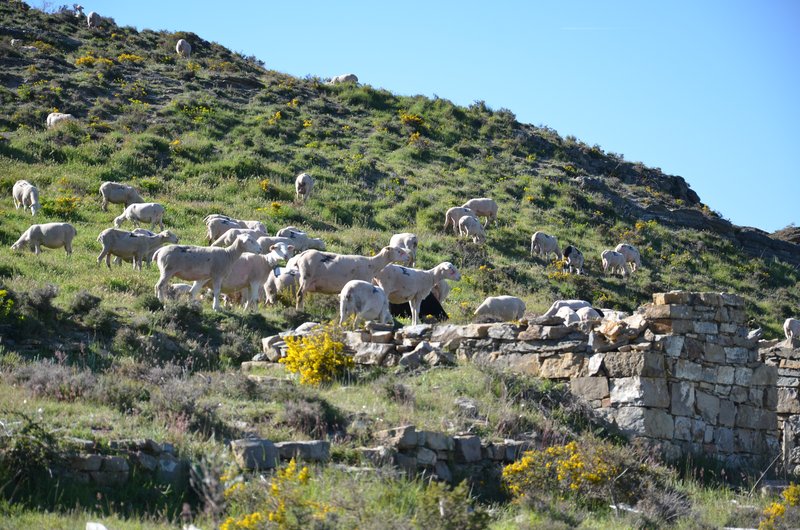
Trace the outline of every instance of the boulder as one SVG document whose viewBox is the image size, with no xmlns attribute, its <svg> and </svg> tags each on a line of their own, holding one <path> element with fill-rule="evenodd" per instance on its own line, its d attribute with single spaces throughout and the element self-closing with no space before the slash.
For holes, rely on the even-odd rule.
<svg viewBox="0 0 800 530">
<path fill-rule="evenodd" d="M 234 459 L 241 469 L 249 471 L 263 469 L 271 469 L 276 467 L 279 458 L 279 454 L 277 449 L 271 441 L 263 439 L 240 439 L 231 441 L 230 445 Z"/>
<path fill-rule="evenodd" d="M 330 458 L 330 442 L 322 440 L 314 440 L 312 441 L 294 441 L 280 442 L 274 444 L 281 458 L 287 460 L 294 458 L 298 458 L 307 462 L 327 462 Z"/>
</svg>

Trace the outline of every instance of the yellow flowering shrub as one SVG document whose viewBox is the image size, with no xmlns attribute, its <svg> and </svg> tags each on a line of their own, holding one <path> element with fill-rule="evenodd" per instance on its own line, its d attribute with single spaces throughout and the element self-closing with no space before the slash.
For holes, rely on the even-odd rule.
<svg viewBox="0 0 800 530">
<path fill-rule="evenodd" d="M 300 374 L 300 384 L 318 385 L 332 380 L 354 365 L 352 357 L 344 353 L 344 344 L 340 341 L 334 339 L 332 326 L 325 326 L 320 330 L 304 337 L 286 337 L 287 355 L 278 361 L 286 366 L 289 371 Z"/>
<path fill-rule="evenodd" d="M 123 53 L 116 58 L 119 63 L 140 63 L 144 61 L 144 58 L 140 56 L 135 54 Z"/>
<path fill-rule="evenodd" d="M 79 58 L 75 60 L 75 65 L 79 67 L 85 67 L 92 68 L 96 66 L 101 66 L 108 67 L 113 66 L 114 62 L 110 59 L 101 57 L 96 57 L 91 54 Z"/>
<path fill-rule="evenodd" d="M 762 514 L 763 518 L 759 523 L 758 530 L 774 530 L 778 528 L 788 527 L 793 528 L 797 525 L 782 520 L 787 516 L 787 511 L 789 507 L 797 507 L 800 503 L 800 485 L 792 484 L 782 492 L 783 502 L 773 502 L 763 510 Z"/>
</svg>

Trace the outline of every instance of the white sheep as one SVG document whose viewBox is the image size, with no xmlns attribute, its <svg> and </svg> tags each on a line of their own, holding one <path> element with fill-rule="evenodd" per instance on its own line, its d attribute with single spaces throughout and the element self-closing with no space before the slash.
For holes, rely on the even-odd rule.
<svg viewBox="0 0 800 530">
<path fill-rule="evenodd" d="M 503 321 L 512 321 L 521 319 L 525 312 L 526 308 L 525 302 L 518 297 L 504 295 L 500 296 L 488 297 L 478 306 L 473 315 L 480 316 L 490 316 L 498 318 Z"/>
<path fill-rule="evenodd" d="M 166 286 L 165 293 L 166 298 L 173 300 L 175 300 L 183 296 L 190 297 L 191 295 L 191 290 L 193 285 L 188 283 L 173 283 Z"/>
<path fill-rule="evenodd" d="M 256 253 L 261 249 L 251 236 L 241 235 L 233 244 L 226 248 L 193 246 L 187 245 L 171 245 L 158 249 L 154 256 L 160 271 L 160 277 L 155 286 L 155 294 L 161 302 L 165 299 L 165 287 L 173 276 L 189 281 L 210 280 L 212 285 L 213 295 L 213 302 L 212 306 L 215 312 L 219 310 L 219 297 L 223 280 L 228 274 L 234 262 L 245 252 Z"/>
<path fill-rule="evenodd" d="M 179 39 L 176 44 L 176 53 L 180 56 L 184 58 L 189 59 L 191 55 L 192 48 L 190 44 L 184 39 Z"/>
<path fill-rule="evenodd" d="M 572 300 L 556 300 L 542 316 L 545 317 L 549 317 L 555 315 L 561 309 L 565 307 L 573 311 L 576 311 L 584 307 L 591 307 L 591 303 L 584 300 L 570 299 Z"/>
<path fill-rule="evenodd" d="M 445 221 L 443 229 L 446 231 L 448 227 L 452 224 L 454 233 L 458 234 L 458 224 L 460 219 L 465 216 L 475 216 L 474 212 L 470 208 L 460 207 L 454 207 L 449 209 L 448 209 L 445 215 Z"/>
<path fill-rule="evenodd" d="M 408 252 L 409 258 L 407 265 L 413 267 L 416 260 L 416 254 L 418 246 L 418 237 L 412 233 L 401 233 L 392 235 L 389 242 L 389 246 L 394 246 L 402 248 Z"/>
<path fill-rule="evenodd" d="M 40 247 L 55 248 L 64 247 L 68 256 L 72 254 L 72 240 L 77 235 L 77 231 L 70 223 L 64 223 L 59 222 L 55 223 L 36 224 L 29 227 L 11 247 L 12 250 L 18 250 L 27 244 L 32 251 L 38 256 L 41 252 Z"/>
<path fill-rule="evenodd" d="M 163 229 L 163 217 L 165 210 L 161 204 L 155 203 L 135 203 L 127 206 L 120 216 L 114 218 L 114 227 L 119 228 L 126 219 L 133 223 L 135 227 L 138 227 L 140 222 L 151 224 L 151 231 L 157 223 L 162 231 Z"/>
<path fill-rule="evenodd" d="M 440 305 L 444 304 L 451 290 L 451 286 L 449 284 L 446 279 L 442 279 L 433 285 L 432 293 L 437 300 L 439 301 Z"/>
<path fill-rule="evenodd" d="M 307 233 L 293 226 L 289 226 L 278 231 L 276 237 L 288 238 L 295 246 L 298 252 L 309 249 L 314 249 L 322 251 L 326 250 L 326 246 L 323 240 L 319 238 L 310 238 Z"/>
<path fill-rule="evenodd" d="M 630 267 L 631 272 L 634 272 L 640 268 L 641 264 L 641 257 L 639 252 L 636 248 L 629 244 L 622 243 L 616 246 L 614 250 L 624 256 L 626 262 L 631 264 Z"/>
<path fill-rule="evenodd" d="M 475 217 L 486 217 L 484 227 L 488 227 L 489 223 L 493 221 L 496 225 L 497 221 L 498 205 L 492 198 L 474 198 L 463 204 L 462 207 L 471 209 L 474 213 Z"/>
<path fill-rule="evenodd" d="M 229 222 L 233 228 L 245 228 L 261 232 L 264 236 L 269 234 L 265 226 L 261 221 L 255 220 L 245 220 L 237 219 L 221 214 L 210 214 L 204 218 L 204 222 L 208 228 L 212 221 L 219 219 Z M 237 226 L 232 226 L 233 225 L 239 225 Z"/>
<path fill-rule="evenodd" d="M 792 318 L 787 318 L 785 322 L 783 327 L 785 334 L 787 340 L 792 340 L 796 338 L 800 338 L 800 320 Z"/>
<path fill-rule="evenodd" d="M 299 283 L 299 269 L 292 267 L 288 265 L 284 267 L 275 267 L 270 275 L 264 285 L 266 304 L 275 304 L 279 294 L 285 291 L 293 298 L 296 296 L 296 290 Z"/>
<path fill-rule="evenodd" d="M 293 245 L 279 244 L 272 247 L 269 254 L 243 253 L 233 262 L 228 273 L 222 281 L 220 291 L 229 296 L 241 293 L 241 297 L 245 302 L 245 311 L 257 307 L 259 296 L 269 276 L 279 261 L 290 258 L 294 250 Z M 207 284 L 209 280 L 200 280 L 195 282 L 192 288 L 192 294 L 197 294 L 202 287 Z"/>
<path fill-rule="evenodd" d="M 569 307 L 560 307 L 556 312 L 554 316 L 558 317 L 562 319 L 564 324 L 568 326 L 579 323 L 581 321 L 580 317 L 576 311 Z"/>
<path fill-rule="evenodd" d="M 280 229 L 276 232 L 276 236 L 281 237 L 291 237 L 293 238 L 297 236 L 308 236 L 307 232 L 304 231 L 292 225 Z"/>
<path fill-rule="evenodd" d="M 566 260 L 565 267 L 570 273 L 574 273 L 580 275 L 582 274 L 584 262 L 584 257 L 581 251 L 577 247 L 570 245 L 563 250 L 563 255 Z"/>
<path fill-rule="evenodd" d="M 349 73 L 347 74 L 343 74 L 332 77 L 328 83 L 329 84 L 334 84 L 351 83 L 358 84 L 358 78 L 355 74 Z"/>
<path fill-rule="evenodd" d="M 452 263 L 444 262 L 429 270 L 414 269 L 396 265 L 389 265 L 375 274 L 375 279 L 384 290 L 390 302 L 396 304 L 411 303 L 412 325 L 418 324 L 420 308 L 423 301 L 432 291 L 435 284 L 444 279 L 456 281 L 460 280 L 461 276 L 458 270 Z"/>
<path fill-rule="evenodd" d="M 87 26 L 90 28 L 98 28 L 101 22 L 101 18 L 99 14 L 93 11 L 87 15 Z"/>
<path fill-rule="evenodd" d="M 541 231 L 537 231 L 532 235 L 531 240 L 530 252 L 531 256 L 537 255 L 546 259 L 548 259 L 550 253 L 554 253 L 560 261 L 563 257 L 556 237 L 547 234 Z"/>
<path fill-rule="evenodd" d="M 75 120 L 76 119 L 72 114 L 56 112 L 53 112 L 47 115 L 46 122 L 46 127 L 49 129 L 54 128 L 57 124 Z"/>
<path fill-rule="evenodd" d="M 472 236 L 473 243 L 478 244 L 483 244 L 486 240 L 486 235 L 483 227 L 475 216 L 465 216 L 460 218 L 458 225 L 459 236 L 464 237 L 468 237 Z"/>
<path fill-rule="evenodd" d="M 601 254 L 603 271 L 612 273 L 619 272 L 624 278 L 628 276 L 629 272 L 626 258 L 622 253 L 612 250 L 606 249 Z"/>
<path fill-rule="evenodd" d="M 356 279 L 370 281 L 376 276 L 378 272 L 392 262 L 405 262 L 408 258 L 407 251 L 398 247 L 391 247 L 387 246 L 375 255 L 370 257 L 358 255 L 344 255 L 311 250 L 305 252 L 297 259 L 297 266 L 300 276 L 296 299 L 296 309 L 302 309 L 305 293 L 316 292 L 330 294 L 339 294 L 346 283 L 351 280 Z"/>
<path fill-rule="evenodd" d="M 360 320 L 373 320 L 383 324 L 393 324 L 393 318 L 391 314 L 388 299 L 383 289 L 369 282 L 361 280 L 351 280 L 345 284 L 340 294 L 340 325 L 344 324 L 347 319 L 354 315 L 353 328 L 354 330 Z"/>
<path fill-rule="evenodd" d="M 602 319 L 603 315 L 602 311 L 597 310 L 592 307 L 583 307 L 575 310 L 575 312 L 582 322 L 597 321 Z"/>
<path fill-rule="evenodd" d="M 237 220 L 221 217 L 214 217 L 206 220 L 207 232 L 206 237 L 209 242 L 212 242 L 216 240 L 229 230 L 245 228 Z"/>
<path fill-rule="evenodd" d="M 177 236 L 168 230 L 160 233 L 151 235 L 138 234 L 113 228 L 109 228 L 102 231 L 97 237 L 97 241 L 101 243 L 103 248 L 97 259 L 98 264 L 105 258 L 107 265 L 110 269 L 110 261 L 111 255 L 117 256 L 122 260 L 133 262 L 134 269 L 141 270 L 142 262 L 146 261 L 149 263 L 156 250 L 163 245 L 168 243 L 177 244 L 179 240 Z"/>
<path fill-rule="evenodd" d="M 39 189 L 26 180 L 20 180 L 15 182 L 12 188 L 12 196 L 16 210 L 21 207 L 24 209 L 30 208 L 32 217 L 41 209 L 41 205 L 39 201 Z"/>
<path fill-rule="evenodd" d="M 229 245 L 240 235 L 247 234 L 256 239 L 264 233 L 257 230 L 253 230 L 246 228 L 233 228 L 223 233 L 220 237 L 213 241 L 210 246 L 219 247 L 225 247 Z"/>
<path fill-rule="evenodd" d="M 103 211 L 107 211 L 107 207 L 109 203 L 114 204 L 122 204 L 126 207 L 132 204 L 145 202 L 144 200 L 135 188 L 129 185 L 106 181 L 101 184 L 99 190 L 102 200 L 101 207 Z"/>
<path fill-rule="evenodd" d="M 313 178 L 308 173 L 300 173 L 296 178 L 295 182 L 296 200 L 298 202 L 305 202 L 310 197 L 314 184 Z"/>
</svg>

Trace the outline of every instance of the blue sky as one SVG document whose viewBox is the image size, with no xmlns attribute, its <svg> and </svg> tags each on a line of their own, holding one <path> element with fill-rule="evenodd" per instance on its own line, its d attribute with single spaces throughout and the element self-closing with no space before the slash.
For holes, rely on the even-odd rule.
<svg viewBox="0 0 800 530">
<path fill-rule="evenodd" d="M 548 126 L 587 143 L 684 177 L 705 203 L 733 222 L 772 231 L 800 221 L 798 206 L 800 118 L 800 1 L 788 0 L 717 0 L 654 2 L 635 0 L 482 1 L 406 1 L 400 2 L 308 0 L 301 2 L 249 1 L 232 2 L 83 0 L 85 8 L 114 18 L 118 24 L 152 29 L 187 30 L 232 49 L 264 60 L 268 68 L 299 76 L 356 73 L 361 82 L 405 95 L 436 95 L 464 105 L 483 99 L 491 108 L 510 108 L 521 122 Z"/>
</svg>

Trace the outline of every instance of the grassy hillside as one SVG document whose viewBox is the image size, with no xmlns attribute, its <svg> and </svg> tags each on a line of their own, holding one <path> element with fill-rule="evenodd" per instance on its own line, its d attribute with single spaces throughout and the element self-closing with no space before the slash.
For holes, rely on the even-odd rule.
<svg viewBox="0 0 800 530">
<path fill-rule="evenodd" d="M 715 217 L 683 180 L 549 130 L 517 122 L 511 110 L 490 110 L 481 101 L 464 108 L 443 99 L 398 95 L 368 86 L 328 86 L 321 79 L 289 77 L 189 32 L 167 33 L 118 26 L 109 20 L 96 31 L 68 14 L 45 14 L 13 0 L 0 6 L 0 411 L 31 414 L 57 432 L 101 441 L 144 436 L 173 441 L 182 453 L 197 458 L 220 451 L 225 439 L 252 434 L 279 440 L 325 436 L 335 439 L 334 460 L 353 464 L 356 446 L 371 443 L 371 432 L 407 421 L 432 430 L 470 430 L 490 438 L 551 436 L 582 439 L 591 428 L 557 388 L 465 366 L 421 374 L 359 373 L 319 390 L 256 387 L 231 369 L 257 352 L 259 338 L 310 319 L 329 320 L 336 314 L 334 297 L 314 296 L 301 315 L 287 307 L 211 312 L 209 304 L 177 304 L 163 308 L 152 294 L 158 271 L 98 267 L 98 235 L 122 209 L 101 210 L 97 188 L 105 179 L 134 184 L 146 199 L 166 205 L 165 224 L 187 244 L 204 244 L 203 216 L 216 212 L 263 221 L 271 232 L 292 223 L 325 240 L 332 251 L 369 254 L 386 244 L 393 232 L 410 231 L 420 235 L 419 264 L 427 269 L 447 259 L 463 272 L 445 306 L 455 322 L 467 322 L 485 295 L 512 294 L 523 298 L 532 312 L 544 310 L 555 298 L 584 298 L 602 307 L 630 310 L 649 300 L 652 292 L 676 289 L 731 291 L 746 297 L 748 315 L 771 336 L 779 336 L 783 319 L 799 311 L 798 270 L 783 262 L 752 257 L 715 232 L 687 229 L 639 217 L 643 208 L 693 209 L 712 221 Z M 426 487 L 422 481 L 365 479 L 356 485 L 348 475 L 320 470 L 314 496 L 348 508 L 357 501 L 347 495 L 365 495 L 369 514 L 360 527 L 424 525 Z M 575 526 L 586 519 L 601 527 L 620 523 L 606 508 L 553 500 L 551 506 L 499 504 L 492 518 L 497 528 Z M 444 210 L 483 195 L 500 203 L 499 224 L 488 229 L 488 244 L 480 247 L 441 231 Z M 72 221 L 78 231 L 71 259 L 60 250 L 45 250 L 39 258 L 8 248 L 33 221 Z M 587 258 L 586 276 L 564 275 L 557 264 L 529 258 L 530 235 L 540 229 L 580 248 Z M 741 516 L 717 505 L 733 496 L 688 480 L 676 486 L 705 512 L 701 523 L 714 526 L 757 523 L 758 513 Z M 638 246 L 643 255 L 643 269 L 628 280 L 602 275 L 599 253 L 624 241 Z M 11 186 L 20 178 L 39 186 L 44 210 L 35 218 L 12 207 Z M 162 519 L 180 509 L 180 500 L 165 494 L 164 500 L 119 511 L 108 505 L 98 511 Z M 14 508 L 13 503 L 0 508 L 18 526 L 72 527 L 79 510 L 57 523 Z M 306 204 L 294 204 L 293 177 L 303 170 L 315 177 L 315 193 Z M 57 500 L 48 495 L 25 506 L 95 508 L 80 493 Z M 467 418 L 450 400 L 458 395 L 477 399 L 481 419 Z M 45 117 L 54 110 L 75 114 L 79 121 L 45 131 Z M 173 46 L 179 37 L 192 42 L 192 60 L 177 59 Z M 34 49 L 11 46 L 11 37 Z M 235 505 L 238 514 L 253 500 Z"/>
</svg>

